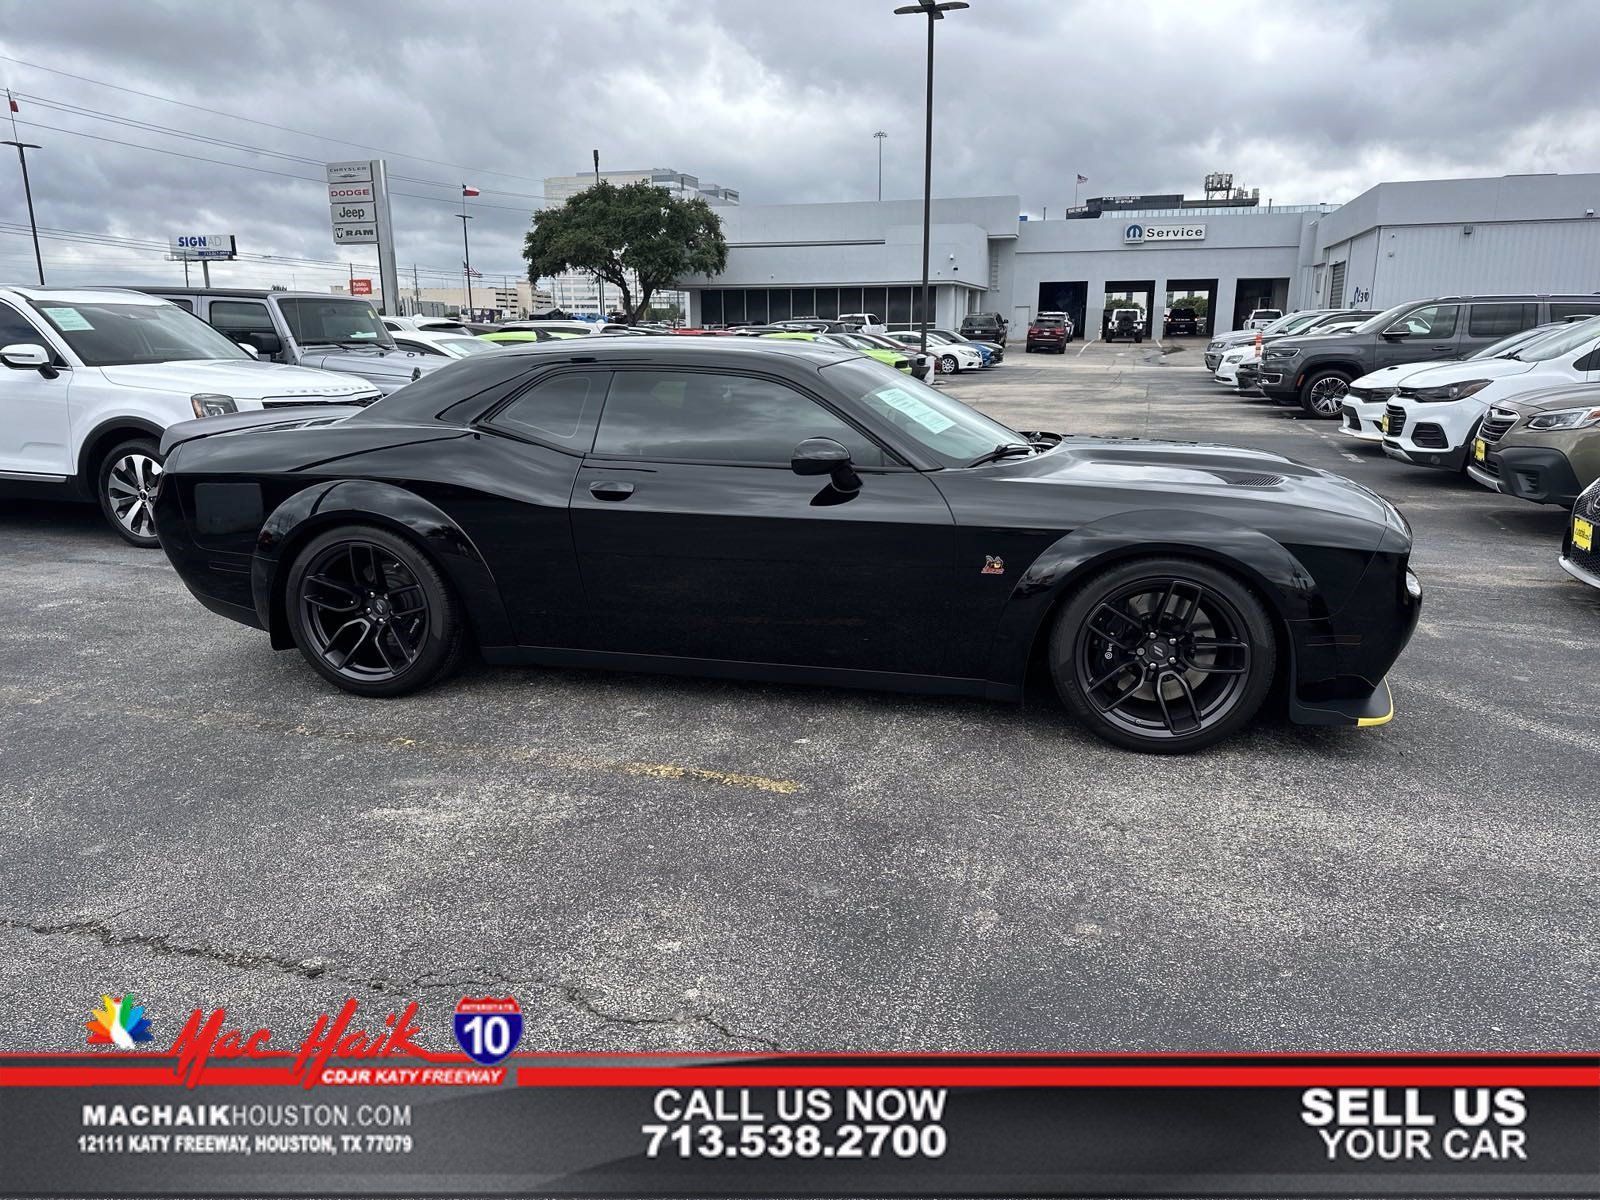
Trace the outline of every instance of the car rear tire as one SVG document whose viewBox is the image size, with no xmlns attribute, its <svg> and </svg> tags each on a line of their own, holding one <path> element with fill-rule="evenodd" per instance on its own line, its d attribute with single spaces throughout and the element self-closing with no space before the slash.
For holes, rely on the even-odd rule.
<svg viewBox="0 0 1600 1200">
<path fill-rule="evenodd" d="M 301 550 L 288 570 L 284 599 L 290 632 L 304 659 L 323 677 L 349 693 L 371 697 L 392 697 L 414 692 L 446 676 L 459 663 L 465 636 L 463 616 L 449 585 L 425 553 L 403 537 L 373 526 L 348 524 L 317 535 Z"/>
<path fill-rule="evenodd" d="M 1340 415 L 1351 377 L 1342 370 L 1315 371 L 1305 382 L 1300 392 L 1300 405 L 1307 415 L 1320 419 L 1337 419 Z"/>
<path fill-rule="evenodd" d="M 141 548 L 159 547 L 154 520 L 153 495 L 162 470 L 158 444 L 150 438 L 134 438 L 118 444 L 102 457 L 96 475 L 96 494 L 103 514 L 111 526 L 126 542 Z"/>
<path fill-rule="evenodd" d="M 1262 603 L 1251 590 L 1220 569 L 1195 560 L 1162 557 L 1133 560 L 1112 567 L 1088 580 L 1064 603 L 1056 618 L 1049 642 L 1049 668 L 1059 695 L 1076 718 L 1098 737 L 1128 749 L 1155 754 L 1187 753 L 1210 746 L 1234 734 L 1256 716 L 1272 685 L 1278 651 L 1272 623 Z"/>
</svg>

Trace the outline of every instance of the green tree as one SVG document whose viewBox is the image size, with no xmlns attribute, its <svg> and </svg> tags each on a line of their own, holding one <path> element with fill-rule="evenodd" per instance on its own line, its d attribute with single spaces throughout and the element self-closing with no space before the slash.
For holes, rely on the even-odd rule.
<svg viewBox="0 0 1600 1200">
<path fill-rule="evenodd" d="M 645 181 L 618 187 L 603 180 L 555 208 L 535 212 L 533 229 L 526 235 L 523 252 L 531 281 L 573 270 L 596 274 L 620 291 L 625 320 L 636 321 L 648 308 L 653 294 L 687 274 L 717 275 L 726 267 L 727 247 L 718 216 L 703 199 L 680 199 Z"/>
<path fill-rule="evenodd" d="M 1174 298 L 1168 307 L 1187 307 L 1193 310 L 1198 318 L 1203 320 L 1208 316 L 1209 296 L 1190 294 L 1188 295 Z"/>
</svg>

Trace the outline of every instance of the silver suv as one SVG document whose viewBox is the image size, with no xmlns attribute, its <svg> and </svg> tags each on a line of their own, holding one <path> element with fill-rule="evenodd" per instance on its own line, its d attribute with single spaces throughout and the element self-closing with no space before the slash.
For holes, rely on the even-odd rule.
<svg viewBox="0 0 1600 1200">
<path fill-rule="evenodd" d="M 399 348 L 381 317 L 369 302 L 360 298 L 316 293 L 212 288 L 147 288 L 138 289 L 188 310 L 261 359 L 349 374 L 370 381 L 384 395 L 454 361 Z"/>
</svg>

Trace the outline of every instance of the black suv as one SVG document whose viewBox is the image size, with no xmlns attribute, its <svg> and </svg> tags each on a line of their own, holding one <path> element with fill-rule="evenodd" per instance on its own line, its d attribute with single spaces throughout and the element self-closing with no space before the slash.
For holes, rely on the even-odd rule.
<svg viewBox="0 0 1600 1200">
<path fill-rule="evenodd" d="M 967 315 L 962 320 L 959 331 L 961 336 L 966 339 L 986 341 L 1002 344 L 1006 341 L 1007 321 L 999 312 L 975 312 Z"/>
<path fill-rule="evenodd" d="M 1311 416 L 1330 419 L 1339 417 L 1349 382 L 1376 370 L 1400 364 L 1461 359 L 1511 334 L 1572 315 L 1600 313 L 1600 295 L 1524 295 L 1454 296 L 1412 301 L 1390 308 L 1344 334 L 1321 336 L 1310 334 L 1284 337 L 1264 347 L 1259 386 L 1264 394 L 1282 404 L 1298 404 Z"/>
<path fill-rule="evenodd" d="M 1193 308 L 1180 306 L 1171 309 L 1165 320 L 1164 336 L 1187 335 L 1197 335 L 1202 332 L 1197 314 Z"/>
</svg>

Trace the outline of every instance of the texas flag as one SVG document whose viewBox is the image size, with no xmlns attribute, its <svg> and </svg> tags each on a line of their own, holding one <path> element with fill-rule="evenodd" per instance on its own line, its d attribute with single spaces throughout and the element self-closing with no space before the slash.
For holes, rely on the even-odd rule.
<svg viewBox="0 0 1600 1200">
<path fill-rule="evenodd" d="M 463 197 L 476 197 L 481 194 L 479 189 L 473 186 L 463 184 L 461 193 Z"/>
<path fill-rule="evenodd" d="M 7 97 L 10 111 L 15 114 L 21 111 L 15 99 L 11 95 L 9 89 L 7 92 Z"/>
</svg>

